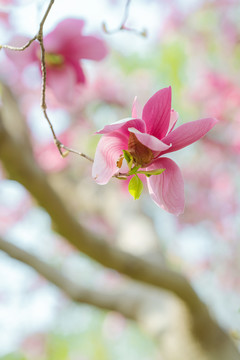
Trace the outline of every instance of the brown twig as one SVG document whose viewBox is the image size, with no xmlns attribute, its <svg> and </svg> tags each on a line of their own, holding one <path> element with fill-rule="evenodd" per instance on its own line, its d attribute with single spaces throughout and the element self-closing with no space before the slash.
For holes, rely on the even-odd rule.
<svg viewBox="0 0 240 360">
<path fill-rule="evenodd" d="M 106 24 L 107 23 L 103 23 L 103 29 L 105 33 L 109 34 L 113 34 L 118 32 L 122 30 L 133 32 L 144 37 L 148 36 L 147 35 L 147 33 L 146 29 L 141 30 L 133 29 L 135 28 L 130 28 L 125 25 L 128 19 L 129 15 L 129 11 L 131 0 L 127 0 L 125 7 L 123 18 L 121 24 L 118 28 L 112 30 L 108 30 Z"/>
<path fill-rule="evenodd" d="M 47 113 L 46 94 L 46 77 L 47 79 L 46 71 L 45 50 L 43 39 L 43 30 L 44 24 L 50 11 L 52 6 L 53 6 L 55 0 L 50 0 L 50 2 L 46 11 L 40 23 L 39 30 L 37 35 L 37 39 L 39 43 L 41 51 L 41 64 L 42 80 L 41 101 L 41 109 L 42 107 L 43 114 L 48 123 L 54 139 L 54 141 L 62 157 L 64 156 L 61 149 L 61 143 L 58 139 L 55 132 Z"/>
<path fill-rule="evenodd" d="M 5 49 L 17 51 L 23 51 L 31 45 L 31 43 L 37 39 L 37 35 L 35 36 L 31 39 L 24 45 L 21 47 L 17 47 L 9 45 L 0 45 L 0 49 L 4 48 Z"/>
<path fill-rule="evenodd" d="M 83 153 L 70 148 L 66 146 L 61 143 L 59 144 L 61 148 L 65 149 L 66 151 L 67 152 L 63 153 L 63 156 L 65 156 L 70 152 L 78 155 L 86 159 L 91 162 L 95 161 L 90 157 Z"/>
</svg>

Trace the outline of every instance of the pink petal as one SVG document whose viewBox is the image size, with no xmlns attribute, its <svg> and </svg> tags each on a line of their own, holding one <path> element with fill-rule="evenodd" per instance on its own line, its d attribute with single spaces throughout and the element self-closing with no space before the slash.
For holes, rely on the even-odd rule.
<svg viewBox="0 0 240 360">
<path fill-rule="evenodd" d="M 168 149 L 171 145 L 167 145 L 157 138 L 152 135 L 146 133 L 142 133 L 137 130 L 134 128 L 129 128 L 128 130 L 136 135 L 137 139 L 144 145 L 150 149 L 154 151 L 161 152 Z"/>
<path fill-rule="evenodd" d="M 77 43 L 76 42 L 77 47 L 75 47 L 75 56 L 82 59 L 88 59 L 98 61 L 102 60 L 107 54 L 108 52 L 107 48 L 103 40 L 93 36 L 82 36 Z"/>
<path fill-rule="evenodd" d="M 79 19 L 71 19 L 66 19 L 59 23 L 54 30 L 47 35 L 44 42 L 46 51 L 50 53 L 54 53 L 63 55 L 65 59 L 72 60 L 80 59 L 84 58 L 98 61 L 103 59 L 107 55 L 108 51 L 106 46 L 104 42 L 100 39 L 94 36 L 85 36 L 81 33 L 84 25 L 84 21 Z"/>
<path fill-rule="evenodd" d="M 97 147 L 94 161 L 92 169 L 92 175 L 98 184 L 102 185 L 108 183 L 111 177 L 120 170 L 116 165 L 117 161 L 122 154 L 122 150 L 127 148 L 127 143 L 126 138 L 122 135 L 116 132 L 109 135 L 104 135 L 100 140 Z"/>
<path fill-rule="evenodd" d="M 68 18 L 58 23 L 56 27 L 49 34 L 45 36 L 44 42 L 45 48 L 47 52 L 58 53 L 67 52 L 69 48 L 69 42 L 70 44 L 70 49 L 73 41 L 77 42 L 81 38 L 84 25 L 84 21 L 80 19 Z"/>
<path fill-rule="evenodd" d="M 64 66 L 59 68 L 55 67 L 51 67 L 47 68 L 47 86 L 51 88 L 57 100 L 65 104 L 69 104 L 72 103 L 75 93 L 76 80 L 76 76 L 75 72 L 73 68 L 69 66 Z"/>
<path fill-rule="evenodd" d="M 75 71 L 76 81 L 78 84 L 83 83 L 87 82 L 86 81 L 84 73 L 79 61 L 70 60 L 67 64 L 71 66 L 74 70 Z"/>
<path fill-rule="evenodd" d="M 38 51 L 40 55 L 40 48 L 38 43 L 37 42 L 33 42 L 30 46 L 23 51 L 15 51 L 6 49 L 6 54 L 8 58 L 12 61 L 17 68 L 21 71 L 27 66 L 35 62 L 39 61 L 39 60 L 37 56 Z M 13 46 L 20 47 L 26 44 L 30 39 L 26 37 L 22 36 L 16 36 L 9 41 L 10 45 Z"/>
<path fill-rule="evenodd" d="M 138 101 L 137 102 L 137 97 L 135 97 L 134 100 L 132 108 L 132 118 L 139 118 L 143 117 L 141 116 L 142 114 L 142 110 Z"/>
<path fill-rule="evenodd" d="M 168 144 L 172 144 L 172 147 L 165 151 L 164 153 L 168 153 L 171 152 L 176 151 L 189 145 L 193 143 L 198 140 L 206 134 L 218 121 L 214 118 L 207 118 L 198 120 L 189 122 L 180 126 L 173 131 L 168 134 L 164 139 L 162 139 L 164 143 Z"/>
<path fill-rule="evenodd" d="M 153 163 L 147 170 L 151 170 L 164 168 L 166 169 L 162 174 L 158 175 L 153 175 L 147 179 L 147 182 L 150 195 L 154 202 L 165 210 L 173 214 L 178 215 L 184 212 L 184 184 L 181 172 L 179 168 L 175 162 L 168 158 L 160 158 Z"/>
<path fill-rule="evenodd" d="M 97 132 L 97 134 L 107 134 L 115 131 L 119 131 L 126 136 L 130 135 L 129 134 L 128 129 L 130 128 L 134 128 L 140 131 L 145 131 L 145 123 L 140 119 L 136 119 L 126 118 L 128 119 L 123 119 L 114 123 L 107 125 L 102 129 Z"/>
<path fill-rule="evenodd" d="M 168 130 L 169 126 L 170 119 L 171 103 L 171 86 L 160 90 L 152 96 L 144 106 L 143 111 L 142 117 L 146 124 L 147 129 L 147 133 L 153 135 L 159 139 L 162 139 L 166 134 Z"/>
<path fill-rule="evenodd" d="M 167 134 L 171 132 L 173 129 L 178 119 L 179 115 L 174 109 L 172 109 L 170 115 L 170 119 L 169 126 Z"/>
</svg>

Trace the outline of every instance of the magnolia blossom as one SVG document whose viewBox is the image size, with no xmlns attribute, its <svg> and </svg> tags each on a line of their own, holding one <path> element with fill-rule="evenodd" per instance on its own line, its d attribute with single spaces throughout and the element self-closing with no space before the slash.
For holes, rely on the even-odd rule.
<svg viewBox="0 0 240 360">
<path fill-rule="evenodd" d="M 206 118 L 191 122 L 186 123 L 174 129 L 178 117 L 178 113 L 171 109 L 171 87 L 160 90 L 151 97 L 145 105 L 141 115 L 138 112 L 138 107 L 135 99 L 132 111 L 132 118 L 123 120 L 106 126 L 96 134 L 103 134 L 98 144 L 96 151 L 92 172 L 94 178 L 98 184 L 106 184 L 112 176 L 124 173 L 133 174 L 133 170 L 129 169 L 123 161 L 123 154 L 127 153 L 132 158 L 131 169 L 137 169 L 134 174 L 143 173 L 147 174 L 147 184 L 150 195 L 156 204 L 165 210 L 176 215 L 183 213 L 184 207 L 184 185 L 182 175 L 180 169 L 174 161 L 164 155 L 188 146 L 202 137 L 216 124 L 217 120 L 213 118 Z M 161 173 L 161 169 L 165 170 Z"/>
<path fill-rule="evenodd" d="M 44 37 L 45 57 L 47 77 L 46 81 L 47 85 L 52 89 L 57 99 L 62 102 L 69 102 L 74 94 L 76 85 L 85 83 L 85 76 L 81 64 L 81 59 L 86 59 L 98 61 L 102 60 L 107 54 L 107 48 L 102 40 L 94 36 L 86 36 L 82 34 L 84 25 L 84 21 L 79 19 L 69 18 L 62 21 L 56 26 L 54 30 Z M 7 51 L 7 54 L 20 70 L 33 63 L 38 63 L 40 68 L 40 61 L 41 55 L 39 43 L 35 42 L 22 52 Z M 25 37 L 16 37 L 11 43 L 19 46 L 30 40 Z"/>
</svg>

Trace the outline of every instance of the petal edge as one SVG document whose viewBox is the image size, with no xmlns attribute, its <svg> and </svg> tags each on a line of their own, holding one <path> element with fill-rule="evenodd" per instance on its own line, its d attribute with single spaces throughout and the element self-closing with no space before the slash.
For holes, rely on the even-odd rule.
<svg viewBox="0 0 240 360">
<path fill-rule="evenodd" d="M 169 88 L 164 88 L 155 93 L 152 97 L 148 100 L 143 109 L 142 117 L 146 124 L 147 129 L 147 133 L 153 135 L 161 140 L 167 133 L 169 127 L 171 107 L 171 87 L 167 87 Z"/>
<path fill-rule="evenodd" d="M 214 118 L 206 118 L 198 120 L 189 122 L 182 125 L 178 127 L 167 135 L 162 141 L 167 144 L 172 144 L 172 147 L 165 151 L 164 150 L 164 154 L 167 153 L 179 150 L 195 142 L 204 136 L 207 132 L 211 130 L 214 125 L 219 121 Z"/>
<path fill-rule="evenodd" d="M 110 135 L 104 135 L 100 140 L 97 146 L 93 165 L 92 170 L 92 176 L 98 184 L 102 185 L 107 184 L 110 179 L 119 169 L 116 163 L 122 153 L 122 149 L 126 148 L 126 141 L 122 134 L 114 133 Z"/>
<path fill-rule="evenodd" d="M 151 170 L 163 168 L 167 169 L 161 174 L 159 175 L 154 175 L 147 179 L 148 188 L 151 197 L 156 204 L 165 210 L 175 215 L 181 215 L 184 211 L 184 184 L 181 172 L 179 168 L 175 162 L 168 158 L 160 158 L 153 163 L 147 170 Z"/>
</svg>

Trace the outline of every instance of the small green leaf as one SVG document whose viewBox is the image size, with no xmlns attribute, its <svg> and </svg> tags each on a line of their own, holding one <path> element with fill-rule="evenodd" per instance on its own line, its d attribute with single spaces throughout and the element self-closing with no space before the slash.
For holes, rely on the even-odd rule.
<svg viewBox="0 0 240 360">
<path fill-rule="evenodd" d="M 149 177 L 152 175 L 159 175 L 163 173 L 166 169 L 154 169 L 156 170 L 144 171 L 145 170 L 141 171 L 137 171 L 137 173 L 141 174 L 145 174 L 148 178 Z"/>
<path fill-rule="evenodd" d="M 139 198 L 143 190 L 143 184 L 139 177 L 136 175 L 130 180 L 128 188 L 129 192 L 133 197 L 135 200 Z"/>
<path fill-rule="evenodd" d="M 123 150 L 123 154 L 125 159 L 126 159 L 127 163 L 129 163 L 131 161 L 132 157 L 132 156 L 127 150 Z"/>
<path fill-rule="evenodd" d="M 131 175 L 133 175 L 137 173 L 137 170 L 141 167 L 137 165 L 135 165 L 129 172 L 128 174 Z"/>
<path fill-rule="evenodd" d="M 123 153 L 124 157 L 126 160 L 128 164 L 129 170 L 131 170 L 133 162 L 133 158 L 131 154 L 131 153 L 126 150 L 123 150 Z"/>
</svg>

